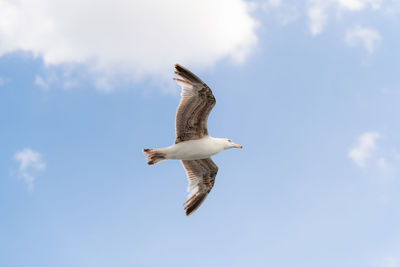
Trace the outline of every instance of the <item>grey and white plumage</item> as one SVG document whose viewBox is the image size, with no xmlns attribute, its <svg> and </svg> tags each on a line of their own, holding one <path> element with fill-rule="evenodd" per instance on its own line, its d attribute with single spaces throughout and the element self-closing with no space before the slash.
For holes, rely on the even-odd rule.
<svg viewBox="0 0 400 267">
<path fill-rule="evenodd" d="M 210 113 L 216 102 L 213 94 L 211 90 L 206 84 L 190 71 L 176 63 L 175 68 L 175 74 L 179 77 L 174 79 L 181 87 L 181 100 L 177 110 L 175 123 L 176 133 L 175 143 L 170 147 L 155 149 L 144 149 L 143 151 L 147 156 L 149 166 L 168 159 L 177 159 L 181 161 L 189 181 L 188 189 L 189 195 L 187 201 L 184 203 L 185 207 L 186 215 L 193 213 L 203 202 L 213 187 L 218 168 L 216 164 L 212 161 L 210 157 L 224 150 L 235 147 L 242 148 L 242 146 L 235 144 L 230 140 L 225 138 L 214 138 L 208 135 L 207 120 Z"/>
</svg>

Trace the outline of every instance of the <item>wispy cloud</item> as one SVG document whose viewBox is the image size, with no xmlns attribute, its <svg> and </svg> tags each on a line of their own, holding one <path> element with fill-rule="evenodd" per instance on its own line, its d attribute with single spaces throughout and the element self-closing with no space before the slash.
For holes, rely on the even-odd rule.
<svg viewBox="0 0 400 267">
<path fill-rule="evenodd" d="M 379 137 L 381 135 L 377 132 L 367 132 L 363 134 L 362 134 L 357 138 L 357 142 L 356 145 L 351 148 L 348 153 L 349 158 L 357 165 L 360 167 L 365 167 L 366 165 L 367 160 L 371 158 L 372 153 L 376 147 L 376 141 Z"/>
<path fill-rule="evenodd" d="M 239 63 L 244 61 L 257 43 L 257 37 L 255 31 L 257 23 L 250 13 L 250 6 L 243 0 L 226 0 L 168 1 L 160 0 L 146 1 L 134 0 L 130 1 L 120 0 L 111 1 L 101 0 L 95 2 L 75 0 L 64 1 L 40 0 L 5 1 L 0 0 L 0 55 L 20 50 L 32 52 L 35 56 L 43 58 L 46 65 L 58 66 L 63 65 L 71 66 L 75 64 L 87 66 L 91 73 L 99 73 L 110 76 L 116 73 L 124 73 L 128 77 L 139 77 L 143 75 L 152 75 L 169 74 L 174 63 L 188 64 L 199 68 L 214 65 L 218 60 L 229 58 Z M 38 78 L 37 85 L 46 86 L 46 80 Z"/>
<path fill-rule="evenodd" d="M 18 174 L 25 182 L 28 187 L 28 189 L 31 193 L 34 189 L 34 184 L 35 178 L 31 172 L 37 171 L 41 171 L 46 168 L 46 164 L 43 160 L 41 154 L 30 149 L 26 148 L 26 149 L 22 150 L 14 154 L 14 160 L 19 163 Z"/>
<path fill-rule="evenodd" d="M 373 53 L 377 45 L 381 41 L 381 37 L 378 31 L 375 30 L 370 28 L 357 26 L 359 27 L 357 27 L 348 31 L 346 34 L 345 40 L 348 45 L 352 47 L 359 46 L 363 46 L 369 53 Z"/>
<path fill-rule="evenodd" d="M 317 35 L 323 32 L 324 29 L 328 22 L 329 18 L 334 18 L 337 20 L 341 18 L 338 14 L 355 12 L 359 12 L 369 10 L 380 12 L 378 13 L 386 16 L 387 10 L 391 10 L 395 9 L 396 3 L 393 1 L 389 1 L 385 2 L 385 6 L 383 0 L 307 0 L 307 14 L 309 22 L 309 27 L 310 31 L 313 35 Z"/>
<path fill-rule="evenodd" d="M 327 21 L 327 15 L 326 11 L 327 5 L 320 1 L 310 1 L 311 3 L 307 11 L 307 14 L 309 18 L 310 22 L 310 32 L 314 35 L 320 34 L 325 26 L 325 25 Z"/>
<path fill-rule="evenodd" d="M 43 88 L 44 89 L 48 89 L 51 83 L 52 82 L 48 79 L 45 79 L 45 78 L 39 75 L 36 75 L 34 83 L 38 86 Z"/>
<path fill-rule="evenodd" d="M 339 0 L 339 6 L 340 6 L 345 9 L 352 10 L 360 10 L 364 8 L 364 1 L 356 0 Z"/>
<path fill-rule="evenodd" d="M 268 0 L 266 1 L 265 1 L 263 5 L 265 9 L 266 8 L 277 8 L 281 6 L 283 1 L 281 0 Z"/>
<path fill-rule="evenodd" d="M 298 6 L 294 4 L 290 4 L 282 0 L 268 0 L 262 4 L 260 5 L 269 16 L 271 15 L 282 25 L 286 25 L 291 23 L 297 20 L 300 16 L 300 12 Z"/>
<path fill-rule="evenodd" d="M 372 131 L 361 134 L 361 135 L 356 138 L 356 142 L 353 147 L 350 148 L 348 152 L 348 156 L 358 168 L 364 171 L 363 173 L 370 177 L 373 182 L 381 186 L 390 185 L 397 180 L 399 169 L 400 158 L 399 158 L 397 150 L 391 145 L 386 144 L 382 138 L 380 133 Z M 379 147 L 377 140 L 380 140 Z"/>
<path fill-rule="evenodd" d="M 338 0 L 338 3 L 341 8 L 351 11 L 359 11 L 369 6 L 370 7 L 375 10 L 376 10 L 380 8 L 382 3 L 382 0 Z"/>
<path fill-rule="evenodd" d="M 46 91 L 50 89 L 55 86 L 60 87 L 65 89 L 69 89 L 74 87 L 77 86 L 77 82 L 73 77 L 72 79 L 73 74 L 75 75 L 79 75 L 78 71 L 74 72 L 70 68 L 66 68 L 61 72 L 56 70 L 58 69 L 54 68 L 48 68 L 43 72 L 35 76 L 34 84 Z"/>
</svg>

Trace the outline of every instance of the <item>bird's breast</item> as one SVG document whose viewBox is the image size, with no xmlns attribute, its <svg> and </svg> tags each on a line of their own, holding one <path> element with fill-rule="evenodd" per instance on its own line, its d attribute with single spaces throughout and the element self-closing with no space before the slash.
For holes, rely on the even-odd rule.
<svg viewBox="0 0 400 267">
<path fill-rule="evenodd" d="M 191 160 L 202 159 L 207 158 L 218 153 L 222 150 L 212 142 L 213 141 L 209 138 L 206 137 L 201 139 L 185 141 L 174 145 L 170 147 L 170 150 L 167 157 L 171 159 Z"/>
</svg>

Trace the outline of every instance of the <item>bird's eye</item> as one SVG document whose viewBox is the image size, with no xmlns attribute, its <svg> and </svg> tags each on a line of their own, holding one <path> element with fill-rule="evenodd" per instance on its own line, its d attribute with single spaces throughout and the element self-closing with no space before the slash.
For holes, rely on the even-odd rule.
<svg viewBox="0 0 400 267">
<path fill-rule="evenodd" d="M 226 141 L 231 142 L 233 141 L 229 139 Z"/>
</svg>

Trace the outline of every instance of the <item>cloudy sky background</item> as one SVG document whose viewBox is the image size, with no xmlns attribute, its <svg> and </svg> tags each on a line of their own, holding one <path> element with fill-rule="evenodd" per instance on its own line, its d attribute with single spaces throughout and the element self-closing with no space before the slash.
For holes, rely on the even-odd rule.
<svg viewBox="0 0 400 267">
<path fill-rule="evenodd" d="M 317 0 L 295 1 L 283 0 L 245 1 L 241 0 L 161 1 L 0 0 L 0 242 L 0 265 L 13 267 L 74 266 L 283 266 L 400 267 L 400 123 L 400 75 L 400 0 Z M 179 98 L 179 87 L 172 82 L 174 63 L 180 63 L 194 71 L 213 89 L 218 102 L 209 119 L 209 132 L 215 137 L 227 137 L 244 146 L 243 150 L 229 150 L 213 158 L 220 168 L 214 188 L 202 207 L 190 217 L 185 217 L 182 204 L 186 197 L 186 177 L 179 162 L 172 161 L 153 166 L 146 166 L 142 148 L 167 146 L 174 141 L 174 117 Z"/>
</svg>

